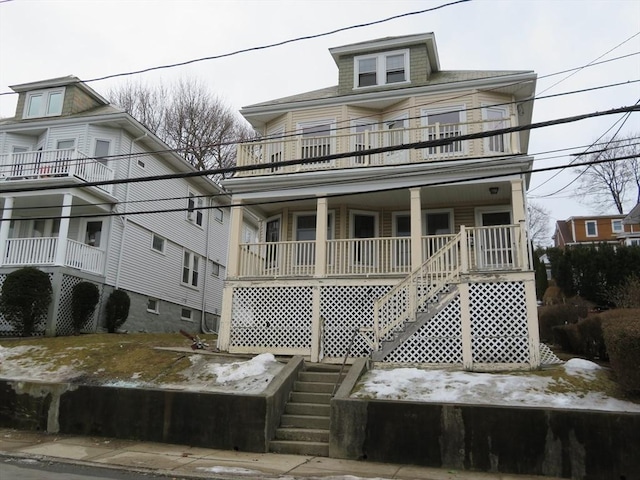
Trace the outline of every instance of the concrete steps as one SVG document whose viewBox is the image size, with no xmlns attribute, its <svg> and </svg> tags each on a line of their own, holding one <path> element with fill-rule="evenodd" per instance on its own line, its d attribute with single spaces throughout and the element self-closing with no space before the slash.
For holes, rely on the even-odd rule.
<svg viewBox="0 0 640 480">
<path fill-rule="evenodd" d="M 270 451 L 277 453 L 303 455 L 322 456 L 329 457 L 330 404 L 331 397 L 339 377 L 339 366 L 306 363 L 303 369 L 299 372 L 284 413 L 281 418 L 280 426 L 276 431 L 274 439 L 270 443 Z M 347 367 L 340 378 L 339 384 L 347 373 Z"/>
</svg>

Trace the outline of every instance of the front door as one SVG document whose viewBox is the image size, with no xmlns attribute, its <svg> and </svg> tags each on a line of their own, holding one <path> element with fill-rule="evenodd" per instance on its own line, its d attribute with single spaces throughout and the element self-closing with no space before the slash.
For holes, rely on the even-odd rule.
<svg viewBox="0 0 640 480">
<path fill-rule="evenodd" d="M 481 212 L 480 217 L 482 227 L 495 227 L 493 228 L 482 228 L 478 230 L 476 241 L 476 253 L 478 260 L 478 266 L 485 269 L 507 269 L 512 268 L 513 264 L 514 254 L 513 235 L 509 226 L 511 223 L 511 215 L 510 211 L 493 211 L 489 212 Z"/>
<path fill-rule="evenodd" d="M 265 240 L 267 242 L 265 256 L 265 267 L 269 270 L 276 268 L 278 265 L 278 244 L 280 241 L 280 218 L 278 217 L 267 221 L 265 235 L 266 235 Z"/>
</svg>

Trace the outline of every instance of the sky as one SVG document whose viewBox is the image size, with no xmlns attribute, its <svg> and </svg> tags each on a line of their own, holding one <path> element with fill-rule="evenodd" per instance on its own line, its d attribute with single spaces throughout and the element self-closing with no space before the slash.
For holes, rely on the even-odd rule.
<svg viewBox="0 0 640 480">
<path fill-rule="evenodd" d="M 145 73 L 92 82 L 88 85 L 103 95 L 129 81 L 170 84 L 183 77 L 201 81 L 233 109 L 337 84 L 337 68 L 327 49 L 382 37 L 434 32 L 442 70 L 534 70 L 538 75 L 536 95 L 560 95 L 535 101 L 533 121 L 538 122 L 632 105 L 640 99 L 640 83 L 626 83 L 640 80 L 640 0 L 473 0 L 449 5 L 436 10 L 351 29 L 321 37 Z M 235 52 L 306 36 L 315 35 L 452 3 L 456 0 L 302 0 L 294 1 L 258 0 L 0 0 L 0 93 L 9 92 L 9 86 L 72 74 L 84 80 Z M 609 115 L 532 131 L 529 152 L 536 157 L 534 169 L 566 165 L 602 135 L 612 135 L 621 125 L 622 115 Z M 577 194 L 576 170 L 570 168 L 555 172 L 533 173 L 528 199 L 549 211 L 551 224 L 575 216 L 617 212 L 603 204 L 597 209 Z M 0 95 L 0 118 L 15 114 L 16 95 Z M 621 127 L 620 134 L 640 133 L 640 113 L 633 113 Z M 563 71 L 622 56 L 624 58 L 558 75 Z M 635 204 L 635 195 L 629 195 L 626 212 Z M 598 88 L 579 94 L 561 95 L 570 91 Z M 621 86 L 597 88 L 624 82 Z"/>
</svg>

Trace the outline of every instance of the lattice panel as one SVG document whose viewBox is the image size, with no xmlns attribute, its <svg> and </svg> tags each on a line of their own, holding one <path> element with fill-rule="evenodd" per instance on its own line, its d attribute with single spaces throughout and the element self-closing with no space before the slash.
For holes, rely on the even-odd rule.
<svg viewBox="0 0 640 480">
<path fill-rule="evenodd" d="M 86 280 L 76 277 L 68 275 L 63 275 L 62 280 L 59 305 L 56 320 L 56 336 L 70 335 L 74 333 L 72 315 L 72 295 L 74 286 Z M 97 327 L 97 313 L 99 306 L 97 305 L 92 317 L 81 331 L 84 332 L 95 332 Z M 102 296 L 103 284 L 93 283 L 98 287 L 101 299 Z"/>
<path fill-rule="evenodd" d="M 476 283 L 470 285 L 471 326 L 473 361 L 483 363 L 527 363 L 529 359 L 526 296 L 523 282 L 502 282 L 498 283 Z"/>
<path fill-rule="evenodd" d="M 405 342 L 384 358 L 383 362 L 400 363 L 428 363 L 457 364 L 462 363 L 462 338 L 460 304 L 460 297 L 456 296 L 446 307 Z"/>
<path fill-rule="evenodd" d="M 234 289 L 233 298 L 233 308 L 230 345 L 238 347 L 304 348 L 311 349 L 312 301 L 312 287 L 301 287 L 260 287 L 238 288 Z"/>
<path fill-rule="evenodd" d="M 374 301 L 388 292 L 391 287 L 383 285 L 366 285 L 364 286 L 327 286 L 321 288 L 321 315 L 324 319 L 323 346 L 323 354 L 327 357 L 344 357 L 347 352 L 354 331 L 362 327 L 372 327 L 374 314 L 373 309 Z M 371 350 L 361 335 L 356 335 L 350 357 L 361 357 L 368 356 Z"/>
<path fill-rule="evenodd" d="M 16 331 L 13 325 L 0 314 L 0 337 L 15 336 L 19 335 L 19 332 Z M 35 329 L 33 336 L 44 336 L 46 327 L 46 321 L 47 319 L 45 315 L 38 324 Z M 5 280 L 8 274 L 0 274 L 0 290 L 1 290 Z M 48 273 L 49 279 L 51 282 L 53 278 L 53 273 Z"/>
</svg>

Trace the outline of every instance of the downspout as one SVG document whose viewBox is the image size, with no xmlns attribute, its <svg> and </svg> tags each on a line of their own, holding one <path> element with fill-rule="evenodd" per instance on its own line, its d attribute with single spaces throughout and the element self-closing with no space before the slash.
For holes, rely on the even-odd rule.
<svg viewBox="0 0 640 480">
<path fill-rule="evenodd" d="M 127 229 L 128 219 L 127 215 L 129 196 L 130 183 L 126 183 L 125 191 L 124 208 L 123 214 L 120 218 L 123 225 L 123 229 L 119 252 L 118 260 L 115 283 L 115 289 L 119 288 L 120 273 Z M 135 143 L 148 136 L 146 132 L 144 134 L 136 138 L 131 141 L 128 159 L 128 166 L 127 179 L 131 178 L 132 164 L 132 157 L 131 159 L 133 148 Z"/>
<path fill-rule="evenodd" d="M 206 299 L 207 273 L 209 258 L 209 253 L 210 245 L 209 240 L 211 228 L 211 224 L 210 222 L 211 216 L 211 212 L 212 208 L 207 208 L 207 227 L 205 241 L 206 241 L 205 254 L 205 262 L 203 278 L 202 298 L 201 309 L 201 332 L 209 334 L 215 333 L 216 332 L 207 329 L 205 315 L 206 317 Z M 212 200 L 209 198 L 208 207 L 212 207 Z"/>
</svg>

